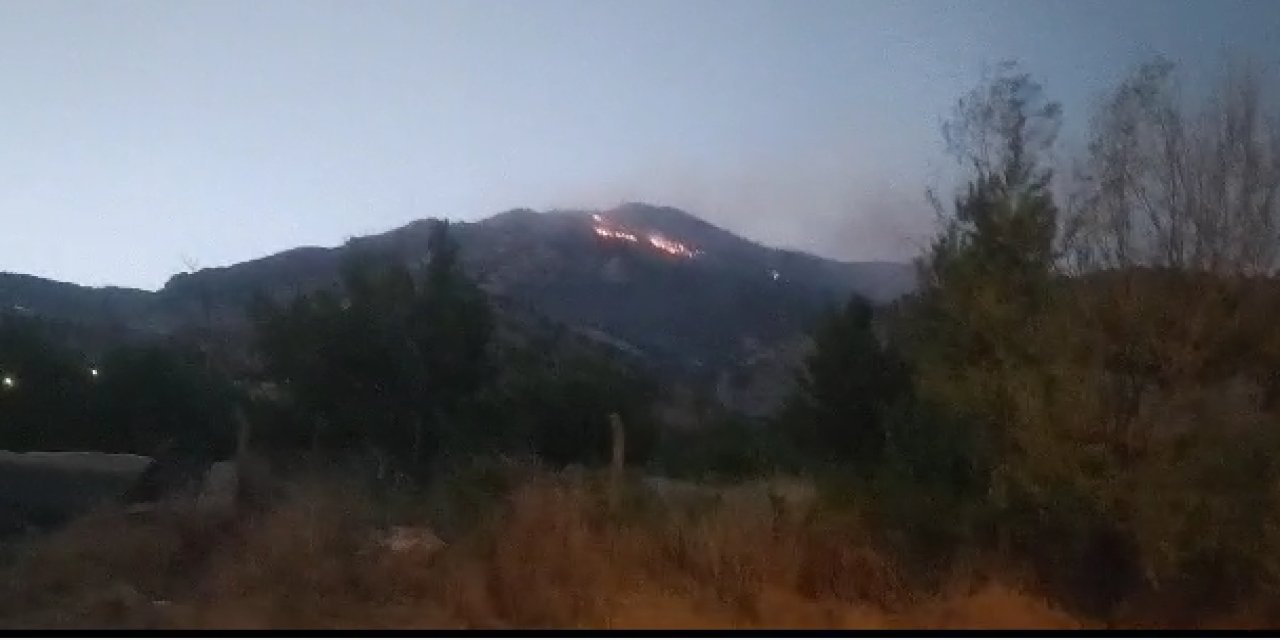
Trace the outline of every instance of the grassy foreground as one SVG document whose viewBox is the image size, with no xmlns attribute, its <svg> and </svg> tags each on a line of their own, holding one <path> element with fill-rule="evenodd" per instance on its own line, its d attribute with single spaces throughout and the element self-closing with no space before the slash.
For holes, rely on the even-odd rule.
<svg viewBox="0 0 1280 640">
<path fill-rule="evenodd" d="M 1013 580 L 986 577 L 971 568 L 949 570 L 929 588 L 911 580 L 871 544 L 856 517 L 771 499 L 757 490 L 730 492 L 717 499 L 659 499 L 633 482 L 612 510 L 597 476 L 511 467 L 500 472 L 460 477 L 425 494 L 380 496 L 325 480 L 294 481 L 271 506 L 236 520 L 217 520 L 177 508 L 143 516 L 108 511 L 96 513 L 55 534 L 8 548 L 0 568 L 0 626 L 11 628 L 53 627 L 200 628 L 505 628 L 515 627 L 660 628 L 1077 628 L 1094 626 Z M 429 527 L 447 542 L 442 548 L 390 549 L 378 535 L 392 524 Z"/>
</svg>

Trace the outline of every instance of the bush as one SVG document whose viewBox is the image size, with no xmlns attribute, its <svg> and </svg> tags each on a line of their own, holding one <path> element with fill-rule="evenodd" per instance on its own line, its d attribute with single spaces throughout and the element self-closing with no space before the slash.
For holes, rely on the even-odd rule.
<svg viewBox="0 0 1280 640">
<path fill-rule="evenodd" d="M 103 359 L 94 386 L 94 419 L 101 434 L 99 449 L 110 451 L 124 451 L 149 455 L 173 454 L 210 459 L 227 458 L 234 449 L 235 435 L 233 412 L 239 396 L 230 381 L 211 368 L 198 353 L 156 346 L 152 347 L 121 348 L 108 353 Z"/>
<path fill-rule="evenodd" d="M 0 387 L 0 448 L 22 450 L 90 450 L 148 455 L 171 454 L 205 457 L 225 457 L 231 451 L 234 438 L 232 411 L 238 396 L 229 379 L 214 369 L 200 352 L 170 344 L 115 347 L 96 360 L 65 346 L 66 338 L 55 334 L 47 322 L 6 319 L 0 322 L 0 375 L 12 378 L 13 386 Z"/>
<path fill-rule="evenodd" d="M 656 392 L 653 381 L 640 371 L 607 357 L 582 355 L 550 366 L 525 370 L 511 382 L 506 401 L 508 406 L 504 416 L 507 427 L 525 436 L 527 449 L 553 466 L 576 464 L 592 466 L 606 464 L 611 456 L 612 430 L 609 417 L 616 413 L 621 419 L 624 427 L 626 463 L 642 465 L 652 454 L 656 436 L 655 421 L 651 409 Z"/>
<path fill-rule="evenodd" d="M 708 423 L 689 429 L 668 428 L 660 434 L 657 449 L 649 466 L 654 470 L 667 476 L 717 481 L 738 480 L 753 477 L 762 477 L 785 472 L 798 472 L 804 465 L 790 438 L 777 425 L 757 422 L 734 416 L 722 416 Z"/>
</svg>

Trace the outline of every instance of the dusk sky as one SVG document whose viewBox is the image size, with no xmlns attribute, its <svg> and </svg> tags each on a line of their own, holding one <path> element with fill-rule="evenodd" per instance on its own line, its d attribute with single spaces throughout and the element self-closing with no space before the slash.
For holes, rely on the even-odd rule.
<svg viewBox="0 0 1280 640">
<path fill-rule="evenodd" d="M 1084 127 L 1094 98 L 1139 62 L 1161 52 L 1184 67 L 1192 82 L 1218 70 L 1228 52 L 1252 56 L 1275 79 L 1280 68 L 1280 0 L 871 1 L 617 0 L 554 1 L 226 0 L 90 1 L 2 0 L 0 12 L 0 269 L 83 283 L 157 288 L 189 258 L 203 266 L 225 265 L 301 245 L 328 245 L 430 216 L 472 221 L 511 208 L 601 208 L 632 200 L 680 207 L 751 239 L 844 259 L 905 259 L 913 253 L 932 216 L 921 194 L 951 167 L 941 147 L 938 124 L 959 95 L 976 84 L 984 65 L 1017 58 L 1064 105 L 1069 134 Z"/>
</svg>

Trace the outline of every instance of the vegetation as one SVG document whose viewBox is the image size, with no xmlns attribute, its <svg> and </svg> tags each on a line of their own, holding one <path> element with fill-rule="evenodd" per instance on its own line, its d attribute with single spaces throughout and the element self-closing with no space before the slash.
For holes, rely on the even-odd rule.
<svg viewBox="0 0 1280 640">
<path fill-rule="evenodd" d="M 394 551 L 381 543 L 387 531 L 377 526 L 382 508 L 373 496 L 329 480 L 299 482 L 273 510 L 243 522 L 234 535 L 188 514 L 166 514 L 146 522 L 109 514 L 90 517 L 26 548 L 7 570 L 12 579 L 0 583 L 0 621 L 18 628 L 461 628 L 484 629 L 535 628 L 983 628 L 1018 627 L 1068 629 L 1091 625 L 1061 611 L 1042 597 L 1021 593 L 1016 585 L 958 575 L 940 592 L 914 594 L 889 561 L 867 545 L 860 531 L 781 514 L 738 497 L 699 512 L 634 503 L 626 507 L 636 517 L 618 518 L 607 512 L 598 484 L 564 475 L 529 470 L 519 485 L 497 496 L 482 523 L 438 550 L 423 548 Z M 401 524 L 436 527 L 443 514 L 429 520 L 407 519 Z M 103 530 L 112 532 L 113 545 L 100 544 Z"/>
<path fill-rule="evenodd" d="M 1246 599 L 1274 598 L 1275 516 L 1275 405 L 1271 398 L 1275 330 L 1259 322 L 1274 302 L 1277 237 L 1280 139 L 1265 129 L 1257 85 L 1235 74 L 1199 119 L 1185 119 L 1167 90 L 1168 66 L 1142 67 L 1103 104 L 1073 210 L 1059 209 L 1045 158 L 1053 146 L 1061 112 L 1029 77 L 1008 66 L 960 103 L 945 131 L 949 147 L 972 173 L 930 251 L 920 261 L 922 289 L 898 314 L 892 344 L 910 366 L 912 404 L 883 423 L 890 446 L 872 496 L 888 530 L 908 539 L 928 537 L 931 551 L 992 553 L 1024 567 L 1083 611 L 1106 617 L 1138 602 L 1164 601 L 1186 615 Z M 923 510 L 952 524 L 942 537 L 919 519 Z M 850 383 L 848 372 L 835 369 L 828 384 Z M 928 469 L 945 470 L 941 478 L 920 475 Z"/>
<path fill-rule="evenodd" d="M 492 329 L 491 311 L 479 289 L 461 274 L 456 250 L 442 225 L 433 236 L 430 259 L 417 277 L 401 264 L 381 264 L 372 256 L 354 255 L 343 268 L 341 291 L 325 290 L 299 296 L 282 309 L 265 300 L 258 301 L 253 312 L 259 326 L 259 345 L 268 378 L 280 382 L 309 428 L 308 439 L 313 449 L 339 450 L 369 446 L 392 458 L 405 470 L 413 471 L 427 465 L 462 422 L 467 404 L 493 375 L 486 350 Z"/>
<path fill-rule="evenodd" d="M 1272 321 L 1280 310 L 1280 136 L 1255 74 L 1230 69 L 1220 90 L 1195 109 L 1178 97 L 1172 66 L 1161 60 L 1138 69 L 1099 104 L 1087 151 L 1068 180 L 1051 170 L 1063 113 L 1033 78 L 1006 64 L 960 101 L 942 133 L 968 180 L 947 208 L 935 197 L 942 225 L 919 265 L 920 289 L 888 310 L 854 298 L 819 323 L 793 399 L 763 424 L 704 410 L 700 430 L 661 429 L 654 407 L 664 389 L 637 366 L 601 352 L 560 355 L 540 344 L 507 345 L 486 295 L 464 275 L 446 227 L 438 227 L 421 271 L 354 254 L 338 285 L 279 303 L 262 298 L 252 312 L 262 378 L 283 394 L 253 403 L 258 445 L 282 457 L 367 455 L 377 461 L 376 484 L 401 475 L 416 479 L 408 503 L 469 476 L 465 504 L 494 506 L 485 517 L 469 517 L 438 562 L 421 557 L 413 570 L 355 563 L 370 522 L 306 520 L 292 503 L 252 521 L 201 575 L 201 590 L 185 592 L 185 624 L 214 624 L 225 606 L 257 623 L 522 625 L 643 624 L 644 603 L 704 624 L 928 625 L 958 623 L 931 613 L 957 583 L 991 585 L 980 566 L 1023 590 L 1014 606 L 1034 609 L 1030 625 L 1198 623 L 1245 611 L 1255 623 L 1275 622 L 1280 573 L 1280 334 Z M 77 447 L 155 453 L 181 449 L 225 456 L 238 391 L 198 352 L 130 347 L 102 357 L 100 375 L 27 322 L 0 326 L 0 362 L 22 386 L 0 389 L 0 447 Z M 609 461 L 611 415 L 622 419 L 632 474 L 656 472 L 699 480 L 688 503 L 673 507 L 632 477 L 624 506 L 604 501 L 597 477 L 569 467 L 599 468 Z M 796 511 L 774 492 L 737 507 L 723 483 L 796 474 L 819 488 L 818 505 Z M 471 459 L 520 455 L 563 472 L 529 471 L 518 484 L 458 474 Z M 65 551 L 52 542 L 12 570 L 34 576 Z M 5 600 L 42 613 L 41 593 L 24 592 Z M 387 506 L 369 521 L 404 516 Z M 166 528 L 146 536 L 189 536 Z"/>
<path fill-rule="evenodd" d="M 799 388 L 787 412 L 788 424 L 784 426 L 811 460 L 852 467 L 856 473 L 867 474 L 884 461 L 888 436 L 886 426 L 889 414 L 906 400 L 907 382 L 903 363 L 877 336 L 872 325 L 872 307 L 864 300 L 855 296 L 839 312 L 830 312 L 814 333 L 815 347 L 799 377 Z"/>
<path fill-rule="evenodd" d="M 0 387 L 0 448 L 10 450 L 91 450 L 159 455 L 185 455 L 212 458 L 228 455 L 233 441 L 232 414 L 239 395 L 229 378 L 212 367 L 200 351 L 187 345 L 133 345 L 116 347 L 95 358 L 62 346 L 65 340 L 57 328 L 23 318 L 0 319 L 0 365 L 8 382 Z"/>
</svg>

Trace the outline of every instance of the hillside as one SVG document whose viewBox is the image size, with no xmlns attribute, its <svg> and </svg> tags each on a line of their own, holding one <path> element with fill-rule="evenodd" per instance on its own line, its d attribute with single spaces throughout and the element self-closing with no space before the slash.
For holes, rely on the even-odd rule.
<svg viewBox="0 0 1280 640">
<path fill-rule="evenodd" d="M 567 326 L 582 336 L 640 356 L 661 369 L 719 382 L 724 397 L 737 395 L 752 382 L 742 369 L 750 362 L 768 360 L 774 345 L 793 344 L 825 306 L 855 291 L 883 303 L 910 289 L 912 274 L 907 265 L 888 263 L 847 263 L 761 246 L 676 209 L 629 203 L 606 212 L 513 210 L 473 223 L 455 223 L 452 228 L 467 268 L 507 311 L 542 316 Z M 352 239 L 339 248 L 302 247 L 239 264 L 175 275 L 157 292 L 112 288 L 96 289 L 13 274 L 0 274 L 0 307 L 95 326 L 118 326 L 140 334 L 163 335 L 196 325 L 208 325 L 236 334 L 245 328 L 244 306 L 259 290 L 279 299 L 335 283 L 344 251 L 368 251 L 416 265 L 426 258 L 430 220 L 421 220 L 381 234 Z"/>
</svg>

